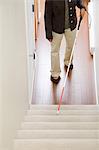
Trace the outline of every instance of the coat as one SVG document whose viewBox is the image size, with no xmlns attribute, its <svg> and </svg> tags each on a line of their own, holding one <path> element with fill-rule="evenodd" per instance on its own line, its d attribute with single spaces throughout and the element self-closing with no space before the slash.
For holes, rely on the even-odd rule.
<svg viewBox="0 0 99 150">
<path fill-rule="evenodd" d="M 53 31 L 60 34 L 64 33 L 65 27 L 65 0 L 46 0 L 45 3 L 45 12 L 44 16 L 45 20 L 45 26 L 46 38 L 48 39 L 52 39 L 52 31 Z M 82 0 L 66 0 L 68 1 L 69 13 L 69 25 L 71 30 L 74 30 L 76 27 L 77 23 L 76 10 L 75 6 L 76 6 L 81 9 L 82 7 Z"/>
</svg>

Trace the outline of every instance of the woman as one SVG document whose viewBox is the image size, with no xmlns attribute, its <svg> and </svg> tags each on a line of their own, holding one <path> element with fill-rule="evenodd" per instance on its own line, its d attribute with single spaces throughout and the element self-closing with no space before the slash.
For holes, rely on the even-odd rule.
<svg viewBox="0 0 99 150">
<path fill-rule="evenodd" d="M 55 82 L 53 83 L 58 83 L 60 79 L 60 73 L 61 71 L 60 66 L 60 62 L 59 53 L 61 42 L 63 37 L 63 33 L 65 35 L 66 43 L 66 50 L 64 60 L 64 65 L 67 69 L 68 66 L 70 57 L 74 42 L 76 33 L 77 18 L 76 13 L 76 6 L 80 9 L 81 15 L 83 18 L 85 11 L 84 7 L 86 7 L 86 2 L 84 2 L 84 6 L 83 8 L 83 4 L 82 0 L 46 0 L 45 5 L 45 25 L 46 37 L 51 43 L 51 81 Z M 70 68 L 73 69 L 73 65 L 72 62 Z"/>
</svg>

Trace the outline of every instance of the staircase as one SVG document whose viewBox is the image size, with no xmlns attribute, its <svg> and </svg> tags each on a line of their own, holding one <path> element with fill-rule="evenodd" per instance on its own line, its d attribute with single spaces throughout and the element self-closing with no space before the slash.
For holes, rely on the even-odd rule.
<svg viewBox="0 0 99 150">
<path fill-rule="evenodd" d="M 57 111 L 57 105 L 31 105 L 29 111 L 28 109 L 27 114 L 24 118 L 24 122 L 21 125 L 21 129 L 17 131 L 16 139 L 14 141 L 14 150 L 99 150 L 99 106 L 91 105 L 78 105 L 80 106 L 74 105 L 62 105 L 60 114 L 58 116 L 56 109 Z"/>
</svg>

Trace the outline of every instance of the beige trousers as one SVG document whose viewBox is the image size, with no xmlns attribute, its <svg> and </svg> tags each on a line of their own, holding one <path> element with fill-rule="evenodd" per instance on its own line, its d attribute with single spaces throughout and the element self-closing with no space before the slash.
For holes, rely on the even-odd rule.
<svg viewBox="0 0 99 150">
<path fill-rule="evenodd" d="M 70 29 L 66 29 L 64 33 L 63 34 L 59 34 L 54 32 L 52 33 L 53 35 L 53 39 L 51 43 L 51 75 L 56 78 L 59 76 L 61 71 L 60 66 L 60 57 L 59 55 L 60 47 L 63 36 L 64 34 L 66 41 L 66 48 L 64 60 L 64 65 L 68 65 L 69 63 L 69 61 L 70 57 L 74 42 L 76 34 L 76 29 L 72 31 Z"/>
</svg>

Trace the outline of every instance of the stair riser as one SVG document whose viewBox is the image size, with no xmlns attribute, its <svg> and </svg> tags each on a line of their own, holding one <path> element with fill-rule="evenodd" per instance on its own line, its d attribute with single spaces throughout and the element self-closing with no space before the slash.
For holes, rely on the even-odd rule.
<svg viewBox="0 0 99 150">
<path fill-rule="evenodd" d="M 86 116 L 81 115 L 77 116 L 79 115 L 69 116 L 71 115 L 67 116 L 59 116 L 61 115 L 57 116 L 59 115 L 52 116 L 54 115 L 50 116 L 49 115 L 47 116 L 48 115 L 44 116 L 40 116 L 37 115 L 33 116 L 25 116 L 24 121 L 31 122 L 99 122 L 99 116 L 98 115 L 96 116 L 84 115 Z"/>
<path fill-rule="evenodd" d="M 50 123 L 51 122 L 45 123 L 47 122 L 40 123 L 36 122 L 38 123 L 33 122 L 35 123 L 30 123 L 32 122 L 28 123 L 28 121 L 26 124 L 26 122 L 22 124 L 21 127 L 22 130 L 26 130 L 24 129 L 29 130 L 29 129 L 32 130 L 49 130 L 47 129 L 52 130 L 59 130 L 57 129 L 61 130 L 59 129 L 63 130 L 66 129 L 64 130 L 68 129 L 67 130 L 73 129 L 71 130 L 78 130 L 76 129 L 80 130 L 80 129 L 84 130 L 88 130 L 93 129 L 91 130 L 98 129 L 99 131 L 99 123 L 98 122 L 96 123 L 97 122 L 93 123 L 88 123 L 90 122 L 85 123 L 81 122 L 83 123 L 76 122 L 78 123 L 72 122 L 74 123 L 67 123 L 69 122 L 65 123 L 61 122 L 62 123 L 58 122 L 54 122 Z"/>
<path fill-rule="evenodd" d="M 43 139 L 50 138 L 55 138 L 53 139 L 58 138 L 86 138 L 84 139 L 89 138 L 99 138 L 99 130 L 93 130 L 95 131 L 89 130 L 84 131 L 86 130 L 81 131 L 83 130 L 53 130 L 53 132 L 50 130 L 44 130 L 46 131 L 42 130 L 37 131 L 35 130 L 26 130 L 28 131 L 24 130 L 22 131 L 21 129 L 19 132 L 18 130 L 17 137 L 17 138 L 26 139 L 38 139 L 42 138 L 40 139 L 45 138 Z"/>
<path fill-rule="evenodd" d="M 97 115 L 98 114 L 99 116 L 99 111 L 97 110 L 62 110 L 60 113 L 60 115 Z M 57 111 L 55 110 L 29 110 L 28 112 L 27 110 L 27 115 L 56 115 Z"/>
<path fill-rule="evenodd" d="M 61 105 L 61 110 L 99 110 L 99 105 Z M 31 105 L 30 108 L 30 110 L 57 110 L 57 107 L 59 106 L 55 105 Z"/>
<path fill-rule="evenodd" d="M 25 140 L 27 141 L 21 140 L 23 141 L 19 140 L 21 141 L 18 140 L 18 142 L 16 139 L 15 144 L 15 149 L 13 150 L 99 150 L 98 147 L 99 149 L 99 140 L 98 142 L 95 140 L 77 140 L 73 139 L 72 141 L 72 139 L 68 140 L 53 140 L 55 139 L 51 140 L 49 139 L 47 142 L 46 140 L 40 141 L 42 140 L 37 141 L 33 140 L 35 141 L 31 140 L 32 141 Z"/>
</svg>

